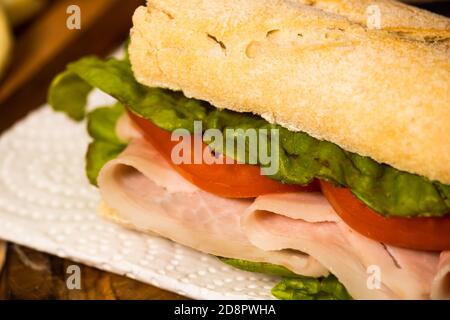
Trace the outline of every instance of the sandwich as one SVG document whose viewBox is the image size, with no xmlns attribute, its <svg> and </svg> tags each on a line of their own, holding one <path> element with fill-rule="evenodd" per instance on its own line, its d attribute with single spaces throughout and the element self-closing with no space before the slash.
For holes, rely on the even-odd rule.
<svg viewBox="0 0 450 320">
<path fill-rule="evenodd" d="M 197 250 L 210 254 L 237 268 L 280 276 L 282 280 L 271 291 L 279 299 L 450 299 L 450 19 L 394 1 L 264 0 L 149 0 L 146 7 L 136 9 L 125 55 L 122 59 L 86 57 L 72 63 L 53 80 L 48 97 L 50 106 L 78 121 L 87 118 L 87 128 L 92 140 L 86 153 L 86 171 L 90 182 L 98 187 L 102 196 L 99 212 L 103 217 L 140 232 L 156 234 Z M 117 104 L 86 111 L 88 95 L 94 87 L 117 99 Z M 368 25 L 370 12 L 375 13 L 375 28 Z"/>
</svg>

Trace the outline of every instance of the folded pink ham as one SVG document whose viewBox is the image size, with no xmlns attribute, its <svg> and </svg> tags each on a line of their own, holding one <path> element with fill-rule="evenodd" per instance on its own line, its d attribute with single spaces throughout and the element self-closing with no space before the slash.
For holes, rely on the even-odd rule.
<svg viewBox="0 0 450 320">
<path fill-rule="evenodd" d="M 391 247 L 364 237 L 352 230 L 342 221 L 322 195 L 314 193 L 282 194 L 261 196 L 252 201 L 221 198 L 201 190 L 184 179 L 164 160 L 152 146 L 140 137 L 126 118 L 118 124 L 118 135 L 130 142 L 126 150 L 116 159 L 109 162 L 101 171 L 98 182 L 104 202 L 115 217 L 135 229 L 145 232 L 153 232 L 179 243 L 203 252 L 219 256 L 283 265 L 298 274 L 317 277 L 332 273 L 340 280 L 354 299 L 450 299 L 450 252 L 432 253 Z"/>
</svg>

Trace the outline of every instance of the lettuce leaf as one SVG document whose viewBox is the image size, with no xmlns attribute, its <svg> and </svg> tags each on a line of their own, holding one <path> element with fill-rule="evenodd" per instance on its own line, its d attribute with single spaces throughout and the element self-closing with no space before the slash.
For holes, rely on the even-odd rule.
<svg viewBox="0 0 450 320">
<path fill-rule="evenodd" d="M 114 159 L 125 149 L 126 145 L 124 144 L 115 144 L 107 142 L 100 140 L 94 140 L 89 144 L 88 149 L 86 155 L 86 174 L 89 181 L 92 185 L 97 186 L 97 178 L 100 171 L 107 162 Z"/>
<path fill-rule="evenodd" d="M 97 186 L 97 178 L 100 171 L 107 162 L 117 157 L 125 148 L 127 144 L 118 138 L 115 131 L 117 121 L 124 112 L 124 108 L 119 102 L 113 106 L 101 107 L 94 110 L 87 115 L 88 121 L 87 127 L 89 135 L 94 139 L 89 145 L 86 155 L 86 174 L 91 184 Z"/>
<path fill-rule="evenodd" d="M 344 286 L 339 282 L 335 276 L 330 275 L 326 277 L 316 278 L 307 277 L 287 278 L 282 280 L 272 288 L 272 294 L 277 298 L 281 300 L 352 300 L 352 297 L 348 293 Z"/>
<path fill-rule="evenodd" d="M 253 262 L 244 260 L 221 257 L 218 257 L 221 261 L 236 268 L 246 271 L 253 272 L 262 273 L 275 276 L 284 277 L 301 277 L 288 269 L 283 266 L 260 262 Z"/>
<path fill-rule="evenodd" d="M 150 88 L 140 84 L 135 80 L 129 60 L 101 60 L 95 57 L 87 57 L 68 65 L 67 70 L 56 78 L 50 89 L 49 102 L 56 111 L 63 111 L 76 120 L 80 120 L 85 113 L 85 104 L 89 87 L 98 88 L 114 97 L 133 112 L 151 121 L 161 128 L 170 131 L 181 128 L 193 131 L 194 120 L 202 121 L 204 129 L 216 128 L 223 132 L 227 129 L 262 129 L 279 129 L 280 145 L 275 156 L 279 163 L 279 171 L 271 177 L 282 182 L 304 185 L 309 183 L 315 178 L 320 178 L 341 186 L 349 187 L 356 196 L 367 205 L 382 215 L 406 217 L 430 216 L 439 217 L 450 213 L 450 186 L 431 181 L 423 177 L 398 170 L 387 165 L 378 163 L 370 158 L 346 151 L 331 142 L 321 141 L 301 132 L 292 132 L 282 127 L 271 124 L 258 116 L 247 113 L 240 113 L 215 108 L 206 102 L 188 98 L 181 93 L 158 88 Z M 259 165 L 264 166 L 257 150 L 254 154 L 246 153 L 244 161 L 257 158 Z M 91 149 L 108 151 L 113 155 L 113 148 L 107 149 L 103 146 Z M 236 158 L 236 154 L 230 154 L 226 149 L 216 151 L 224 152 L 229 156 Z M 97 169 L 92 169 L 90 174 L 92 182 Z M 266 136 L 267 144 L 270 149 L 270 137 Z M 218 148 L 215 141 L 211 148 Z"/>
<path fill-rule="evenodd" d="M 53 80 L 48 93 L 48 103 L 52 106 L 55 111 L 61 111 L 67 114 L 71 118 L 76 121 L 80 121 L 84 119 L 85 115 L 85 108 L 87 101 L 87 97 L 92 89 L 92 87 L 75 73 L 68 71 L 64 71 Z"/>
<path fill-rule="evenodd" d="M 283 279 L 273 287 L 272 294 L 277 298 L 283 300 L 351 300 L 352 298 L 344 287 L 334 275 L 330 275 L 326 277 L 315 278 L 298 275 L 289 270 L 285 267 L 268 263 L 252 262 L 243 260 L 219 257 L 221 261 L 234 267 L 245 271 L 261 273 L 270 275 L 283 277 Z"/>
<path fill-rule="evenodd" d="M 275 128 L 279 130 L 280 148 L 278 148 L 279 170 L 272 178 L 288 183 L 304 185 L 309 183 L 315 178 L 327 180 L 341 186 L 349 187 L 358 198 L 377 212 L 387 216 L 400 216 L 404 217 L 423 216 L 443 216 L 449 213 L 450 209 L 448 193 L 449 187 L 437 182 L 432 182 L 423 177 L 398 170 L 390 166 L 378 163 L 369 157 L 365 157 L 349 152 L 330 142 L 318 140 L 303 132 L 292 132 L 280 126 L 271 124 L 257 116 L 225 110 L 213 110 L 206 118 L 206 127 L 218 129 L 222 131 L 229 129 L 242 129 L 253 128 L 259 130 L 269 130 Z M 246 159 L 258 157 L 260 151 L 255 149 L 255 155 L 247 155 Z M 270 144 L 268 144 L 267 155 L 270 151 Z M 265 137 L 270 143 L 270 137 Z M 224 140 L 221 145 L 227 144 Z"/>
<path fill-rule="evenodd" d="M 108 106 L 100 107 L 94 110 L 87 115 L 88 122 L 87 123 L 87 130 L 90 136 L 96 140 L 100 140 L 114 144 L 123 144 L 124 142 L 120 140 L 116 134 L 116 124 L 119 118 L 123 115 L 125 111 L 124 106 L 117 102 L 114 106 Z"/>
</svg>

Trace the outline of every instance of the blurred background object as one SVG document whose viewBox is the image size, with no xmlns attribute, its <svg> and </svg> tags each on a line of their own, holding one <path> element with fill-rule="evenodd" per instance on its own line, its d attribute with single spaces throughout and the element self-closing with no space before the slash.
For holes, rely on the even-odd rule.
<svg viewBox="0 0 450 320">
<path fill-rule="evenodd" d="M 0 274 L 1 272 L 5 262 L 6 254 L 6 249 L 7 247 L 5 242 L 4 241 L 0 241 Z"/>
<path fill-rule="evenodd" d="M 47 0 L 0 0 L 0 6 L 4 6 L 3 7 L 12 26 L 16 26 L 21 24 L 35 15 L 45 6 Z"/>
<path fill-rule="evenodd" d="M 0 4 L 0 80 L 4 73 L 7 63 L 10 57 L 10 52 L 12 45 L 11 46 L 12 40 L 11 33 L 7 18 L 2 6 Z"/>
<path fill-rule="evenodd" d="M 127 39 L 132 23 L 131 16 L 139 5 L 145 4 L 145 0 L 47 0 L 43 9 L 32 19 L 14 29 L 15 40 L 14 53 L 10 62 L 10 67 L 0 81 L 0 132 L 8 128 L 16 121 L 45 102 L 47 89 L 51 79 L 65 68 L 66 64 L 88 54 L 103 56 L 108 54 Z M 78 6 L 80 13 L 80 28 L 69 28 L 68 21 L 71 15 L 67 8 Z M 0 0 L 0 4 L 5 2 L 8 0 Z"/>
</svg>

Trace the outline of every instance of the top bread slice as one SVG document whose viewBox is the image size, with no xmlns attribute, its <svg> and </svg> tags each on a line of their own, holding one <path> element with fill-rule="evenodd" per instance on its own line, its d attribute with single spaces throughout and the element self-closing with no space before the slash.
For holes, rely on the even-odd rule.
<svg viewBox="0 0 450 320">
<path fill-rule="evenodd" d="M 450 20 L 394 1 L 268 0 L 149 0 L 147 7 L 139 7 L 134 14 L 129 51 L 134 73 L 138 81 L 149 86 L 182 90 L 186 96 L 208 101 L 216 107 L 258 114 L 272 123 L 277 123 L 291 130 L 305 132 L 317 138 L 333 142 L 345 149 L 408 172 L 415 173 L 450 185 Z M 380 14 L 381 29 L 368 28 L 364 16 Z"/>
</svg>

